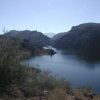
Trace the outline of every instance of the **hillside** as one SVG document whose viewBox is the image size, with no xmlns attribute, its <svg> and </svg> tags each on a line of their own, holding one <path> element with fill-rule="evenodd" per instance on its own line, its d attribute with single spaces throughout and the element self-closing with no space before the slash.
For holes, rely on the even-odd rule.
<svg viewBox="0 0 100 100">
<path fill-rule="evenodd" d="M 63 33 L 59 33 L 55 35 L 52 37 L 52 41 L 55 41 L 59 39 L 65 34 L 67 33 L 65 32 L 61 32 Z"/>
<path fill-rule="evenodd" d="M 34 45 L 37 46 L 42 47 L 48 45 L 52 44 L 51 43 L 50 37 L 49 39 L 46 35 L 43 35 L 43 33 L 36 31 L 31 31 L 27 30 L 21 31 L 12 30 L 8 32 L 3 35 L 6 36 L 10 38 L 17 37 L 18 37 L 23 40 L 28 40 L 30 44 L 34 46 Z"/>
<path fill-rule="evenodd" d="M 55 40 L 57 41 L 54 41 L 54 45 L 56 48 L 65 49 L 79 53 L 98 54 L 96 55 L 100 54 L 99 50 L 100 52 L 100 24 L 96 23 L 84 23 L 86 24 L 81 24 L 77 26 L 73 26 L 71 30 L 67 32 L 61 37 Z"/>
</svg>

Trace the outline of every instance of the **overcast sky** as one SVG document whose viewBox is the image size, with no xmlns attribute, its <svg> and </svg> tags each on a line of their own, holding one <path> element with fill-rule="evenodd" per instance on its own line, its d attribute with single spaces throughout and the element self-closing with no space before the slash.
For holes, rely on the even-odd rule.
<svg viewBox="0 0 100 100">
<path fill-rule="evenodd" d="M 8 30 L 28 30 L 37 30 L 42 32 L 45 33 L 51 32 L 56 33 L 67 31 L 73 26 L 83 23 L 91 22 L 95 22 L 100 23 L 100 0 L 0 0 L 0 32 L 2 33 L 3 28 L 5 27 L 7 31 Z"/>
</svg>

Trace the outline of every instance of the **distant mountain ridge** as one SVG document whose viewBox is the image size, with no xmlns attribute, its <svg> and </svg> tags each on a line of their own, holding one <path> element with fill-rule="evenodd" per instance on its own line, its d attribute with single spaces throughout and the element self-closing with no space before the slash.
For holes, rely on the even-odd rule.
<svg viewBox="0 0 100 100">
<path fill-rule="evenodd" d="M 63 33 L 59 33 L 53 36 L 52 39 L 54 41 L 58 40 L 59 39 L 65 34 L 68 32 L 61 32 Z"/>
<path fill-rule="evenodd" d="M 8 32 L 3 35 L 6 36 L 9 38 L 18 37 L 22 39 L 23 40 L 28 40 L 29 41 L 31 45 L 37 45 L 43 47 L 44 46 L 51 45 L 51 39 L 42 33 L 37 31 L 23 30 L 25 31 L 22 31 L 12 30 Z"/>
<path fill-rule="evenodd" d="M 18 37 L 22 39 L 23 40 L 27 40 L 31 43 L 30 44 L 34 46 L 34 45 L 42 47 L 46 46 L 51 45 L 57 48 L 62 49 L 67 49 L 69 51 L 73 51 L 78 53 L 82 52 L 83 54 L 83 52 L 93 54 L 93 53 L 99 55 L 100 55 L 100 23 L 84 23 L 76 26 L 74 26 L 67 32 L 63 32 L 55 35 L 54 37 L 50 38 L 43 34 L 43 33 L 36 31 L 25 30 L 23 31 L 12 30 L 3 35 L 4 36 L 6 36 L 10 38 L 14 37 Z"/>
<path fill-rule="evenodd" d="M 50 38 L 51 38 L 56 35 L 54 34 L 56 33 L 54 33 L 48 32 L 50 33 L 46 33 L 44 34 Z"/>
</svg>

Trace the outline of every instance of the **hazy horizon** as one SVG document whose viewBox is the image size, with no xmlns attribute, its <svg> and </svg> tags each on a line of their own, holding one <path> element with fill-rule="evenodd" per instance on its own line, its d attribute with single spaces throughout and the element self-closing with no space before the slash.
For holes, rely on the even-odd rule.
<svg viewBox="0 0 100 100">
<path fill-rule="evenodd" d="M 92 22 L 96 23 L 100 23 L 100 10 L 99 12 L 100 7 L 100 5 L 99 7 L 100 1 L 98 0 L 0 0 L 0 32 L 2 35 L 2 31 L 5 26 L 6 31 L 7 30 L 35 30 L 39 31 L 43 33 L 56 33 L 65 32 L 71 29 L 72 26 L 75 26 L 84 23 Z"/>
</svg>

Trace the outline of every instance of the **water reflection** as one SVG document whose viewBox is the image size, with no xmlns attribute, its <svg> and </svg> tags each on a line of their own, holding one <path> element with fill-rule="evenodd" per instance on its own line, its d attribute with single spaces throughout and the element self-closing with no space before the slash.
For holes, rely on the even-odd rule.
<svg viewBox="0 0 100 100">
<path fill-rule="evenodd" d="M 76 87 L 77 86 L 84 85 L 89 86 L 89 85 L 93 87 L 95 90 L 95 91 L 100 93 L 99 87 L 100 81 L 99 74 L 100 76 L 100 63 L 99 61 L 97 62 L 85 59 L 82 59 L 84 58 L 79 56 L 72 54 L 74 55 L 62 53 L 62 51 L 59 51 L 58 53 L 52 56 L 45 55 L 41 56 L 38 56 L 34 57 L 27 61 L 27 63 L 31 65 L 32 66 L 36 65 L 40 66 L 41 69 L 45 69 L 47 70 L 49 69 L 53 74 L 54 75 L 58 77 L 65 78 L 63 79 L 70 80 L 72 84 L 72 85 Z"/>
</svg>

